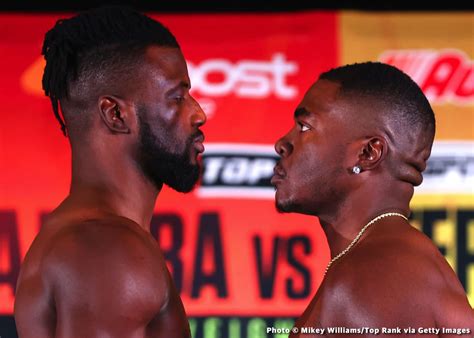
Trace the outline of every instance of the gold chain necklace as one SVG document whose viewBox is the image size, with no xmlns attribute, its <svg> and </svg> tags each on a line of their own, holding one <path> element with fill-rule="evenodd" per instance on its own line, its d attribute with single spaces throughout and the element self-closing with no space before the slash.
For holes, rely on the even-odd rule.
<svg viewBox="0 0 474 338">
<path fill-rule="evenodd" d="M 398 216 L 403 218 L 407 221 L 408 221 L 407 217 L 399 213 L 393 212 L 389 212 L 380 215 L 376 217 L 370 221 L 362 228 L 358 234 L 354 239 L 349 245 L 349 246 L 332 259 L 331 260 L 328 264 L 325 271 L 324 276 L 326 275 L 328 271 L 332 264 L 347 253 L 357 242 L 369 226 L 370 226 L 381 219 L 392 216 Z"/>
</svg>

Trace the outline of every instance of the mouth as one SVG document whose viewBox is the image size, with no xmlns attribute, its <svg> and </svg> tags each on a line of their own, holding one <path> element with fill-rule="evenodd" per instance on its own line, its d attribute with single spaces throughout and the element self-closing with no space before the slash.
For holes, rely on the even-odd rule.
<svg viewBox="0 0 474 338">
<path fill-rule="evenodd" d="M 275 186 L 285 179 L 286 175 L 285 171 L 282 168 L 278 163 L 274 168 L 274 174 L 271 179 L 271 184 Z"/>
<path fill-rule="evenodd" d="M 205 138 L 203 133 L 200 131 L 199 130 L 199 134 L 193 141 L 194 148 L 196 149 L 197 153 L 203 153 L 205 150 L 205 148 L 203 144 Z"/>
</svg>

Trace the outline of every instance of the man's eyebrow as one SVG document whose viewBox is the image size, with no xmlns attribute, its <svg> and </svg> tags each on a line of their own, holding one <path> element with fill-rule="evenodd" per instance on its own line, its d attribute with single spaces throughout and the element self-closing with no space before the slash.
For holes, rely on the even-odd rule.
<svg viewBox="0 0 474 338">
<path fill-rule="evenodd" d="M 306 117 L 311 115 L 313 114 L 304 108 L 302 106 L 301 108 L 297 108 L 294 113 L 294 118 L 302 117 Z"/>
<path fill-rule="evenodd" d="M 172 93 L 180 89 L 188 89 L 188 91 L 191 87 L 189 83 L 189 82 L 184 81 L 180 81 L 176 86 L 174 86 L 165 93 L 169 94 Z"/>
</svg>

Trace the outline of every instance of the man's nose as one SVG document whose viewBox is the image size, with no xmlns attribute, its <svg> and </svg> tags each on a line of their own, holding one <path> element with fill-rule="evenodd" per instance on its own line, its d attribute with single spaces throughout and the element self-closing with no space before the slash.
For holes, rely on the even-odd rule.
<svg viewBox="0 0 474 338">
<path fill-rule="evenodd" d="M 207 116 L 197 101 L 193 98 L 193 108 L 194 112 L 192 118 L 192 122 L 193 126 L 195 126 L 200 127 L 205 124 L 207 120 Z"/>
<path fill-rule="evenodd" d="M 287 139 L 285 135 L 284 137 L 280 138 L 275 144 L 275 150 L 279 156 L 280 155 L 281 157 L 285 157 L 292 153 L 293 147 L 289 141 Z"/>
</svg>

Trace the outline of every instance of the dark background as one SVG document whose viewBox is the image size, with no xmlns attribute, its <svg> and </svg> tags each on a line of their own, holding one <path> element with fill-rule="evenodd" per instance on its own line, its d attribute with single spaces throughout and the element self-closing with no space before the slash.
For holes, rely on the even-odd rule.
<svg viewBox="0 0 474 338">
<path fill-rule="evenodd" d="M 127 5 L 139 10 L 146 11 L 179 13 L 206 12 L 248 12 L 281 11 L 318 10 L 356 10 L 379 11 L 446 11 L 469 10 L 474 9 L 474 2 L 467 0 L 455 0 L 407 1 L 381 0 L 377 1 L 357 0 L 308 1 L 300 0 L 275 0 L 271 1 L 255 0 L 242 0 L 238 1 L 226 0 L 218 1 L 174 0 L 108 1 L 63 1 L 20 0 L 16 1 L 0 1 L 0 11 L 57 12 L 84 10 L 106 4 L 114 4 Z"/>
</svg>

